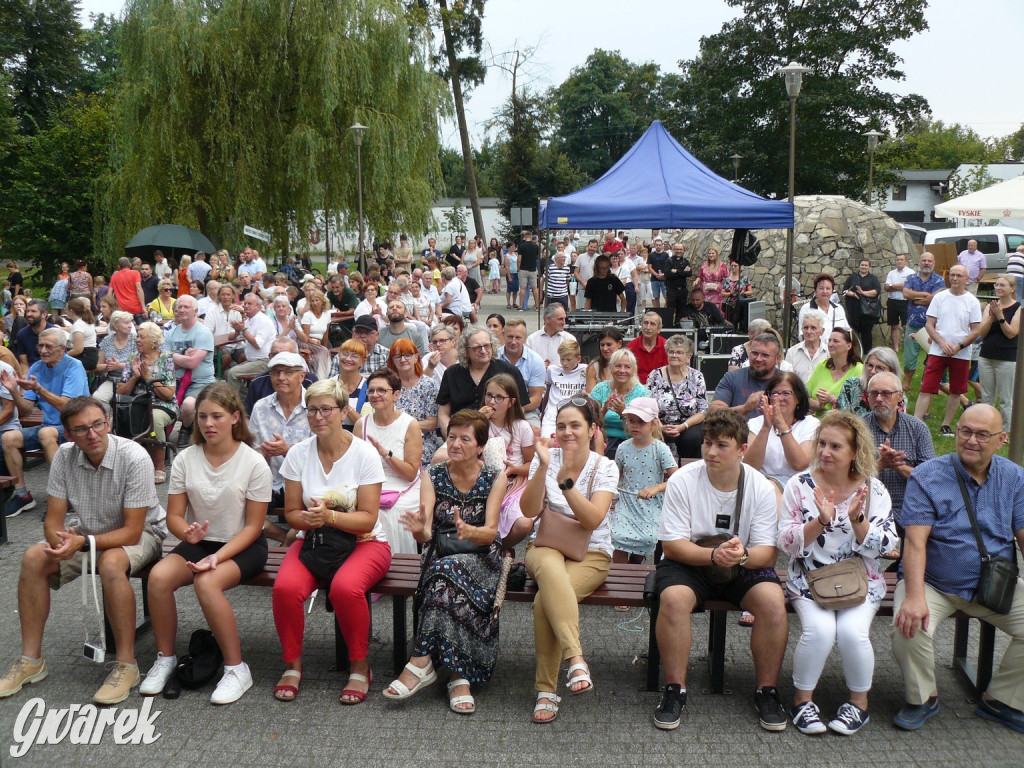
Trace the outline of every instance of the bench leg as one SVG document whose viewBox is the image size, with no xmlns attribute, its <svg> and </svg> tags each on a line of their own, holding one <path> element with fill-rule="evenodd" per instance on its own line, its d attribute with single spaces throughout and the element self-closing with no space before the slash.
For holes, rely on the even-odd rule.
<svg viewBox="0 0 1024 768">
<path fill-rule="evenodd" d="M 979 620 L 980 626 L 979 649 L 977 667 L 976 692 L 979 697 L 988 688 L 992 674 L 996 628 L 991 624 Z"/>
<path fill-rule="evenodd" d="M 407 609 L 407 598 L 403 595 L 392 595 L 393 613 L 393 669 L 395 677 L 399 676 L 408 659 L 408 640 L 406 615 Z"/>
<path fill-rule="evenodd" d="M 14 488 L 12 484 L 10 487 L 0 489 L 0 544 L 4 544 L 8 543 L 8 532 L 6 518 L 3 514 L 3 511 L 14 492 Z"/>
<path fill-rule="evenodd" d="M 660 673 L 660 650 L 657 642 L 656 629 L 660 600 L 654 599 L 650 608 L 650 620 L 646 683 L 646 691 L 655 692 L 659 691 Z"/>
<path fill-rule="evenodd" d="M 953 662 L 954 669 L 958 672 L 969 689 L 977 696 L 981 693 L 977 684 L 977 674 L 968 657 L 968 650 L 970 631 L 970 618 L 966 616 L 956 616 L 955 621 Z"/>
<path fill-rule="evenodd" d="M 708 658 L 711 680 L 710 689 L 713 694 L 724 694 L 724 669 L 728 611 L 710 611 L 708 650 Z"/>
</svg>

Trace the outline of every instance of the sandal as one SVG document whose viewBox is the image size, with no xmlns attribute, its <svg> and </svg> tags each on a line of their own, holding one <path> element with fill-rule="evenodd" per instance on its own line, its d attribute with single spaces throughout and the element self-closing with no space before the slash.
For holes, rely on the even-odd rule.
<svg viewBox="0 0 1024 768">
<path fill-rule="evenodd" d="M 422 689 L 436 682 L 437 676 L 432 663 L 429 663 L 427 667 L 423 668 L 416 666 L 411 661 L 405 665 L 405 669 L 411 672 L 417 679 L 416 684 L 410 689 L 398 679 L 394 680 L 383 692 L 384 697 L 393 700 L 403 700 L 411 697 Z"/>
<path fill-rule="evenodd" d="M 158 485 L 166 482 L 166 470 L 155 470 L 154 475 L 154 484 Z"/>
<path fill-rule="evenodd" d="M 278 701 L 287 702 L 293 701 L 297 696 L 299 690 L 298 685 L 301 680 L 302 674 L 300 670 L 288 669 L 281 675 L 281 681 L 274 687 L 274 696 Z M 294 684 L 283 682 L 291 678 L 295 678 Z"/>
<path fill-rule="evenodd" d="M 532 722 L 536 724 L 543 724 L 550 723 L 557 719 L 561 698 L 552 692 L 537 692 L 536 703 L 533 713 Z M 549 718 L 539 718 L 537 715 L 543 712 L 550 712 L 554 714 Z"/>
<path fill-rule="evenodd" d="M 459 686 L 470 686 L 469 680 L 462 678 L 448 682 L 447 689 L 449 693 L 451 710 L 458 714 L 467 715 L 475 713 L 475 701 L 472 695 L 451 696 L 452 690 Z M 466 708 L 459 708 L 463 704 L 471 705 Z"/>
<path fill-rule="evenodd" d="M 372 683 L 372 668 L 366 676 L 359 673 L 350 673 L 348 681 L 339 698 L 339 702 L 344 705 L 354 705 L 362 703 L 366 698 L 369 691 L 369 687 Z M 349 687 L 354 682 L 367 684 L 367 691 L 361 691 Z"/>
<path fill-rule="evenodd" d="M 750 628 L 754 627 L 755 619 L 754 615 L 746 611 L 743 611 L 740 616 L 738 620 L 738 625 L 742 627 Z"/>
<path fill-rule="evenodd" d="M 590 673 L 589 667 L 586 663 L 580 662 L 569 667 L 567 674 L 567 685 L 570 691 L 574 695 L 579 695 L 594 690 L 594 685 Z M 585 687 L 578 689 L 573 689 L 572 685 L 577 683 L 586 683 Z M 582 674 L 573 676 L 573 672 L 583 670 Z"/>
</svg>

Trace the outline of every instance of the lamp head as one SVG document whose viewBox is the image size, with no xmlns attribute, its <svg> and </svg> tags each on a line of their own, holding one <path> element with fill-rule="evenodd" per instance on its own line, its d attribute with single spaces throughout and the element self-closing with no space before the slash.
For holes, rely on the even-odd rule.
<svg viewBox="0 0 1024 768">
<path fill-rule="evenodd" d="M 813 70 L 796 62 L 791 62 L 784 66 L 778 68 L 777 73 L 784 75 L 788 97 L 792 100 L 797 99 L 800 93 L 802 82 L 802 75 Z"/>
</svg>

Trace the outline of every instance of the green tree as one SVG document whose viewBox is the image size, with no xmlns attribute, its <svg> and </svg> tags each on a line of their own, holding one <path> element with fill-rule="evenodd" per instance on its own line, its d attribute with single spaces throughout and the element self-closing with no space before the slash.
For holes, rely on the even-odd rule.
<svg viewBox="0 0 1024 768">
<path fill-rule="evenodd" d="M 998 160 L 993 148 L 972 129 L 957 123 L 946 125 L 941 121 L 935 121 L 922 117 L 894 138 L 879 145 L 876 162 L 880 168 L 933 170 L 954 168 L 961 163 L 983 163 Z"/>
<path fill-rule="evenodd" d="M 121 23 L 117 18 L 103 14 L 90 14 L 91 27 L 82 30 L 82 54 L 83 68 L 80 89 L 87 93 L 103 93 L 109 88 L 113 80 L 119 61 L 118 49 L 121 35 Z"/>
<path fill-rule="evenodd" d="M 588 57 L 583 66 L 574 68 L 567 79 L 550 93 L 557 115 L 558 126 L 555 134 L 559 145 L 571 162 L 592 181 L 603 174 L 633 145 L 663 109 L 662 78 L 658 65 L 651 63 L 633 64 L 616 51 L 610 52 L 598 49 Z"/>
<path fill-rule="evenodd" d="M 1015 132 L 996 141 L 995 144 L 996 152 L 999 160 L 1024 161 L 1024 123 L 1020 128 Z"/>
<path fill-rule="evenodd" d="M 893 44 L 926 29 L 925 0 L 817 0 L 809 3 L 798 0 L 726 0 L 741 13 L 718 33 L 701 39 L 698 57 L 681 63 L 682 75 L 664 90 L 670 104 L 666 112 L 666 126 L 705 163 L 720 174 L 731 175 L 731 154 L 744 155 L 741 184 L 757 193 L 784 197 L 788 187 L 789 102 L 778 66 L 796 60 L 814 70 L 805 76 L 797 107 L 796 189 L 798 194 L 835 193 L 863 198 L 868 170 L 864 132 L 875 126 L 898 134 L 929 109 L 924 98 L 916 94 L 900 95 L 887 89 L 886 83 L 902 81 L 901 60 L 892 49 Z"/>
<path fill-rule="evenodd" d="M 292 231 L 305 232 L 314 227 L 317 210 L 341 213 L 352 223 L 357 209 L 356 150 L 349 127 L 357 121 L 367 125 L 361 152 L 366 232 L 425 231 L 433 196 L 432 183 L 439 179 L 437 117 L 444 90 L 443 82 L 428 71 L 423 42 L 424 30 L 408 17 L 398 0 L 341 0 L 324 4 L 293 0 L 129 0 L 124 21 L 117 80 L 112 164 L 100 210 L 102 250 L 116 253 L 137 229 L 161 221 L 196 226 L 218 243 L 247 223 L 273 232 L 275 248 L 286 249 Z"/>
</svg>

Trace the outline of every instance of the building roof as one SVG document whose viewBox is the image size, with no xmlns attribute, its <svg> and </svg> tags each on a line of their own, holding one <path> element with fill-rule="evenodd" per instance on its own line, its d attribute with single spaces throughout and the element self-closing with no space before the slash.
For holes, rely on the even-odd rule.
<svg viewBox="0 0 1024 768">
<path fill-rule="evenodd" d="M 952 173 L 953 169 L 938 169 L 936 170 L 901 170 L 897 171 L 905 181 L 920 181 L 927 182 L 946 181 Z"/>
</svg>

